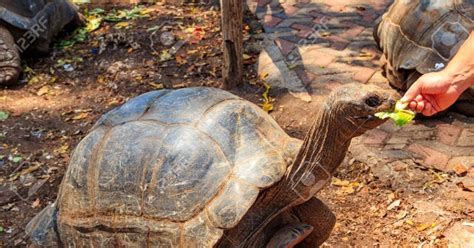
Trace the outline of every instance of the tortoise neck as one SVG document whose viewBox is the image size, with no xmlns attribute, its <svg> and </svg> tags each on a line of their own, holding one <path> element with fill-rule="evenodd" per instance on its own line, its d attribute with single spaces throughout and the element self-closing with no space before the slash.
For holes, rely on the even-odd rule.
<svg viewBox="0 0 474 248">
<path fill-rule="evenodd" d="M 284 179 L 284 185 L 291 190 L 295 198 L 300 198 L 302 203 L 312 197 L 317 192 L 329 181 L 336 170 L 343 160 L 350 144 L 351 137 L 348 133 L 347 127 L 344 124 L 344 117 L 339 115 L 335 109 L 331 108 L 323 108 L 316 117 L 293 163 L 288 169 Z M 293 199 L 297 202 L 300 202 L 298 199 Z"/>
</svg>

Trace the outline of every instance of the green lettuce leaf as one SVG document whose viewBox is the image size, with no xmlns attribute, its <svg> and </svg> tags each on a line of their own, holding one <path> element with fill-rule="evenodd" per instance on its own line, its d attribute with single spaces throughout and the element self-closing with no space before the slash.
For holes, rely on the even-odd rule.
<svg viewBox="0 0 474 248">
<path fill-rule="evenodd" d="M 403 104 L 398 101 L 395 108 L 394 112 L 380 112 L 375 114 L 375 116 L 381 119 L 384 119 L 389 118 L 393 120 L 397 126 L 403 126 L 413 120 L 416 115 L 417 114 L 412 111 L 408 110 L 405 109 L 407 105 Z"/>
</svg>

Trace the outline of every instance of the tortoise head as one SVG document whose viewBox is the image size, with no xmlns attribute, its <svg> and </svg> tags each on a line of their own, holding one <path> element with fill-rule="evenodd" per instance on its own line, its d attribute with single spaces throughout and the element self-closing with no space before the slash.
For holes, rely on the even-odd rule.
<svg viewBox="0 0 474 248">
<path fill-rule="evenodd" d="M 375 113 L 382 112 L 391 112 L 395 107 L 397 96 L 393 90 L 384 89 L 374 85 L 356 84 L 348 84 L 336 89 L 331 95 L 329 99 L 326 103 L 326 107 L 330 110 L 331 114 L 336 120 L 338 127 L 342 128 L 345 134 L 349 139 L 360 135 L 366 131 L 374 128 L 386 122 L 374 116 Z"/>
</svg>

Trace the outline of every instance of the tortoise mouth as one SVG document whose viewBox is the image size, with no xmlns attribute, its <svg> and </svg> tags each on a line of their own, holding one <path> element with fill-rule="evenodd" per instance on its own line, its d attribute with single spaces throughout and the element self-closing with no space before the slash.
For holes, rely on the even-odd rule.
<svg viewBox="0 0 474 248">
<path fill-rule="evenodd" d="M 366 108 L 368 109 L 367 114 L 368 115 L 359 115 L 354 117 L 356 120 L 366 122 L 373 122 L 381 124 L 383 121 L 374 115 L 377 113 L 380 112 L 390 112 L 394 110 L 395 109 L 396 101 L 392 99 L 394 98 L 389 97 L 371 96 L 366 99 L 364 103 Z"/>
</svg>

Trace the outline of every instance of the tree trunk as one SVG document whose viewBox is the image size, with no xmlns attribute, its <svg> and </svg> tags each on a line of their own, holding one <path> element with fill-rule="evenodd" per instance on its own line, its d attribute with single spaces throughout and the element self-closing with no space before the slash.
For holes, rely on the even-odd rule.
<svg viewBox="0 0 474 248">
<path fill-rule="evenodd" d="M 230 89 L 242 83 L 243 77 L 243 36 L 242 32 L 243 18 L 243 0 L 221 0 L 222 27 L 223 37 L 223 50 L 224 56 L 223 75 L 224 83 L 223 87 L 226 89 Z"/>
</svg>

